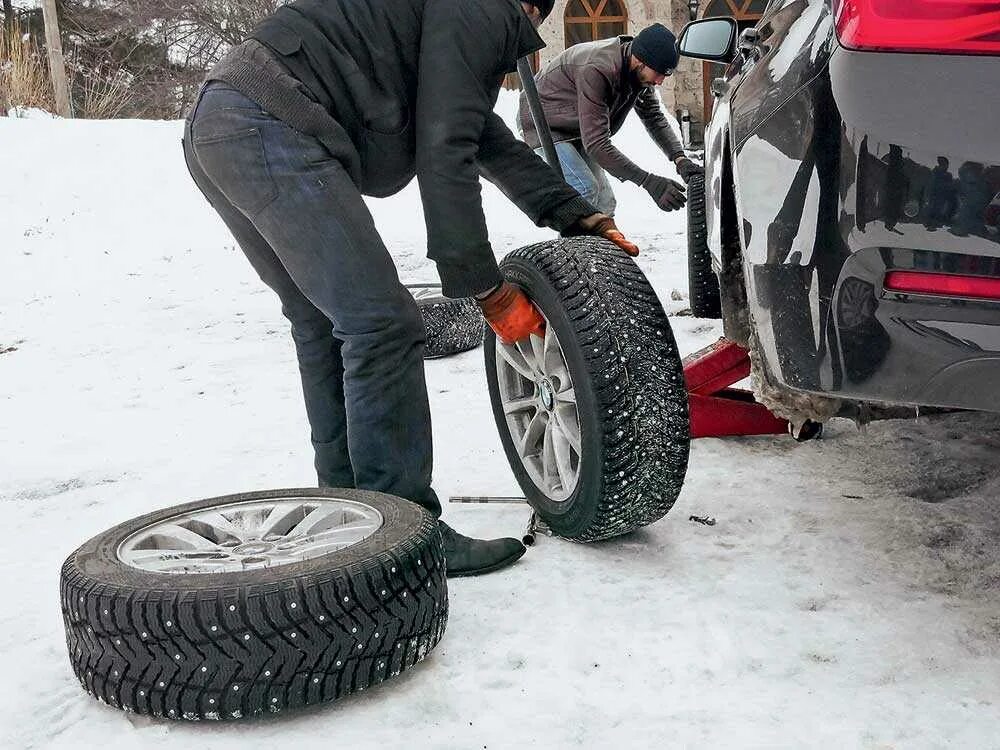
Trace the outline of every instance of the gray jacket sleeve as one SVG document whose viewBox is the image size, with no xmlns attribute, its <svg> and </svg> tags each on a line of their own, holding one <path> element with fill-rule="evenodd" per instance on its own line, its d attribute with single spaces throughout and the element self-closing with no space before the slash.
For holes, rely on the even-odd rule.
<svg viewBox="0 0 1000 750">
<path fill-rule="evenodd" d="M 637 97 L 634 107 L 649 134 L 659 147 L 672 161 L 683 154 L 683 145 L 672 129 L 653 90 L 649 88 L 644 88 Z"/>
<path fill-rule="evenodd" d="M 620 180 L 641 183 L 648 173 L 633 162 L 611 143 L 609 101 L 611 84 L 602 71 L 595 66 L 580 66 L 576 71 L 578 100 L 578 111 L 582 144 L 586 153 L 608 172 Z"/>
<path fill-rule="evenodd" d="M 516 139 L 498 114 L 491 113 L 487 118 L 481 137 L 478 158 L 482 174 L 493 183 L 538 226 L 547 226 L 560 232 L 579 218 L 597 213 L 596 209 L 565 182 L 523 142 Z"/>
</svg>

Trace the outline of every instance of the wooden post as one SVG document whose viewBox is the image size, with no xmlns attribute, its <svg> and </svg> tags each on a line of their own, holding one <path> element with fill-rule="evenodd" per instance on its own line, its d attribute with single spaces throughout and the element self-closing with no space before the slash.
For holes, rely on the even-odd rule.
<svg viewBox="0 0 1000 750">
<path fill-rule="evenodd" d="M 4 32 L 8 36 L 13 36 L 14 14 L 12 0 L 2 0 L 2 5 L 4 16 Z"/>
<path fill-rule="evenodd" d="M 12 4 L 12 0 L 2 0 L 2 5 L 4 16 L 4 25 L 0 32 L 0 48 L 9 50 L 11 46 L 16 43 L 14 39 L 14 13 Z M 6 118 L 11 106 L 8 92 L 6 87 L 0 87 L 0 118 Z"/>
<path fill-rule="evenodd" d="M 50 72 L 55 98 L 57 112 L 60 116 L 68 118 L 72 117 L 71 103 L 58 23 L 56 0 L 42 0 L 43 14 Z"/>
</svg>

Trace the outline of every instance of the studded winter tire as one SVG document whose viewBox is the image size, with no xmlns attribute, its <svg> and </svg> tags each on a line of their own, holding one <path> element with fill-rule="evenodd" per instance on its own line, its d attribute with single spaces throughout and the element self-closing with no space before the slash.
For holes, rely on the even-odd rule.
<svg viewBox="0 0 1000 750">
<path fill-rule="evenodd" d="M 443 636 L 449 610 L 441 536 L 432 517 L 412 504 L 390 495 L 355 490 L 291 489 L 223 496 L 160 510 L 126 522 L 91 539 L 69 556 L 61 571 L 61 601 L 71 664 L 84 689 L 103 702 L 133 713 L 188 720 L 231 720 L 274 713 L 333 700 L 380 683 L 421 661 Z"/>
<path fill-rule="evenodd" d="M 703 175 L 694 175 L 687 185 L 688 255 L 689 293 L 691 312 L 696 317 L 717 319 L 722 318 L 719 279 L 712 266 L 712 261 L 707 238 L 705 179 Z"/>
<path fill-rule="evenodd" d="M 500 265 L 506 279 L 524 288 L 548 320 L 545 338 L 532 336 L 528 342 L 506 347 L 489 331 L 485 341 L 486 370 L 493 411 L 507 459 L 530 504 L 556 534 L 578 541 L 594 541 L 623 534 L 661 519 L 675 503 L 686 472 L 689 444 L 689 424 L 682 366 L 667 316 L 645 277 L 634 261 L 612 244 L 592 238 L 574 238 L 536 244 L 510 253 Z"/>
<path fill-rule="evenodd" d="M 482 343 L 484 334 L 485 324 L 482 313 L 473 298 L 450 299 L 442 296 L 440 284 L 412 284 L 406 286 L 415 298 L 423 319 L 426 334 L 425 359 L 432 359 L 447 356 L 474 349 Z"/>
</svg>

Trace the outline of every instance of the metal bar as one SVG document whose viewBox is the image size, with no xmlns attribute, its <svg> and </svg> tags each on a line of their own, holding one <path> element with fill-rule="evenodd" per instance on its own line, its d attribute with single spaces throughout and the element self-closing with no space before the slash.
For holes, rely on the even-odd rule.
<svg viewBox="0 0 1000 750">
<path fill-rule="evenodd" d="M 451 496 L 448 501 L 452 503 L 485 504 L 488 503 L 525 503 L 526 499 L 522 497 L 494 496 Z"/>
<path fill-rule="evenodd" d="M 531 69 L 529 58 L 526 56 L 519 59 L 517 65 L 522 87 L 528 103 L 535 129 L 544 152 L 546 161 L 562 179 L 564 176 L 540 100 L 534 78 L 534 73 Z"/>
</svg>

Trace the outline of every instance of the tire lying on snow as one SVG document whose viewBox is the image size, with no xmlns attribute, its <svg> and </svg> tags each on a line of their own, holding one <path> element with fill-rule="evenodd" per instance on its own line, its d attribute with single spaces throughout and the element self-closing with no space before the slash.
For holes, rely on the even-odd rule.
<svg viewBox="0 0 1000 750">
<path fill-rule="evenodd" d="M 712 266 L 712 261 L 707 236 L 705 180 L 704 175 L 694 175 L 690 180 L 687 187 L 688 253 L 689 297 L 692 314 L 696 317 L 718 319 L 722 317 L 719 279 Z"/>
<path fill-rule="evenodd" d="M 234 720 L 329 701 L 380 683 L 423 659 L 444 634 L 448 611 L 444 556 L 436 521 L 413 504 L 385 494 L 353 490 L 307 489 L 259 492 L 219 497 L 161 510 L 124 523 L 91 539 L 67 558 L 61 572 L 61 598 L 70 659 L 83 688 L 102 701 L 131 712 L 175 719 Z"/>
<path fill-rule="evenodd" d="M 459 353 L 476 348 L 483 342 L 485 324 L 482 313 L 473 298 L 450 299 L 442 296 L 440 284 L 411 284 L 406 286 L 415 299 L 422 316 L 426 335 L 425 359 L 432 359 Z"/>
<path fill-rule="evenodd" d="M 625 533 L 663 518 L 675 502 L 686 472 L 689 444 L 689 425 L 682 365 L 667 316 L 645 277 L 633 260 L 612 244 L 592 238 L 573 238 L 537 244 L 510 253 L 500 265 L 506 279 L 524 288 L 548 320 L 546 335 L 512 347 L 500 344 L 490 330 L 485 341 L 486 369 L 493 411 L 507 458 L 530 504 L 557 534 L 578 541 L 593 541 Z"/>
</svg>

